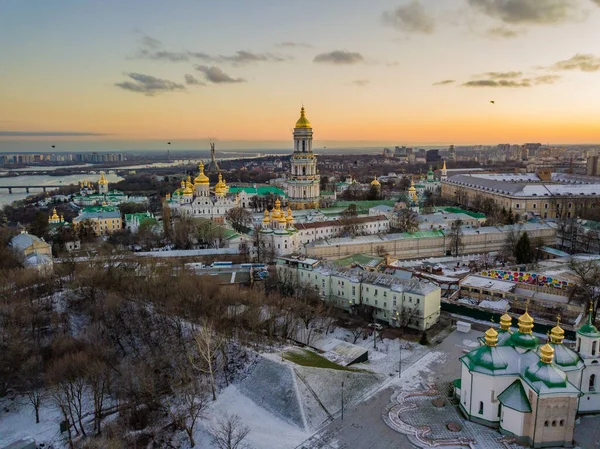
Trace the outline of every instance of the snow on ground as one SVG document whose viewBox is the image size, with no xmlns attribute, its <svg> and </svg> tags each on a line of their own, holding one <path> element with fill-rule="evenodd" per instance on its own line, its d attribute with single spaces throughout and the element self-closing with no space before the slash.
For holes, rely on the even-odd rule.
<svg viewBox="0 0 600 449">
<path fill-rule="evenodd" d="M 19 396 L 13 400 L 6 398 L 0 399 L 0 447 L 3 447 L 17 440 L 27 438 L 34 438 L 37 444 L 45 443 L 47 447 L 49 442 L 55 442 L 60 440 L 60 433 L 59 424 L 61 420 L 61 415 L 48 398 L 44 401 L 40 410 L 40 423 L 36 425 L 34 410 L 25 397 Z"/>
<path fill-rule="evenodd" d="M 246 441 L 255 449 L 290 449 L 295 447 L 311 435 L 298 427 L 290 424 L 274 415 L 258 405 L 246 396 L 235 385 L 231 385 L 222 391 L 215 402 L 211 403 L 205 414 L 208 418 L 199 422 L 198 426 L 195 432 L 196 447 L 203 448 L 213 448 L 207 429 L 217 421 L 218 417 L 224 414 L 237 414 L 245 424 L 251 429 Z"/>
</svg>

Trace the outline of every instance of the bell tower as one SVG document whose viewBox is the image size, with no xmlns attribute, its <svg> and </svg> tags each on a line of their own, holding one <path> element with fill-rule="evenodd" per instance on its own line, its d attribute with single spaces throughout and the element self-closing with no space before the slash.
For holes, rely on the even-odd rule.
<svg viewBox="0 0 600 449">
<path fill-rule="evenodd" d="M 291 157 L 290 166 L 290 172 L 287 187 L 287 194 L 290 207 L 294 209 L 304 209 L 315 208 L 319 206 L 320 188 L 320 177 L 317 171 L 317 161 L 316 157 L 312 151 L 313 138 L 313 130 L 311 125 L 306 116 L 304 107 L 301 107 L 300 116 L 293 130 L 294 151 Z"/>
</svg>

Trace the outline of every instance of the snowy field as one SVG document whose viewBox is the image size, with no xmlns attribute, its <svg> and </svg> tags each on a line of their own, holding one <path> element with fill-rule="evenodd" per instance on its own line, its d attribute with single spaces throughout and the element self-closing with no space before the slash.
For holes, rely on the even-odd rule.
<svg viewBox="0 0 600 449">
<path fill-rule="evenodd" d="M 355 344 L 369 350 L 369 361 L 351 366 L 351 370 L 339 370 L 300 365 L 288 360 L 282 360 L 281 352 L 261 354 L 257 362 L 248 367 L 244 377 L 233 384 L 220 390 L 216 402 L 211 402 L 195 430 L 196 448 L 214 449 L 208 429 L 220 417 L 226 414 L 236 414 L 251 430 L 246 440 L 253 449 L 292 449 L 308 439 L 333 417 L 341 409 L 342 381 L 345 405 L 349 406 L 365 400 L 387 384 L 406 388 L 427 380 L 427 365 L 440 358 L 440 354 L 414 343 L 400 345 L 400 340 L 377 340 L 377 349 L 373 349 L 373 336 L 365 340 L 359 338 Z M 0 401 L 0 448 L 19 439 L 30 437 L 35 439 L 38 445 L 42 443 L 55 449 L 66 448 L 66 442 L 59 430 L 60 414 L 49 400 L 44 401 L 40 414 L 41 422 L 36 424 L 31 405 L 22 396 L 12 400 L 4 399 Z M 354 339 L 350 331 L 339 328 L 326 335 L 319 335 L 321 339 L 336 339 L 352 343 Z M 178 432 L 171 441 L 172 447 L 189 448 L 189 443 L 183 432 Z M 399 357 L 402 346 L 403 379 L 398 379 Z M 296 347 L 288 347 L 285 352 L 299 351 Z"/>
</svg>

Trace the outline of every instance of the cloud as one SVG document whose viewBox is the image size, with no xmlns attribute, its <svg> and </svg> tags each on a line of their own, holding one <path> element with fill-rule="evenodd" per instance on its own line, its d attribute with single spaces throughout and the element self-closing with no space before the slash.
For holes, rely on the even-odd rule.
<svg viewBox="0 0 600 449">
<path fill-rule="evenodd" d="M 519 29 L 515 29 L 504 26 L 495 27 L 491 28 L 487 31 L 487 36 L 494 38 L 503 38 L 507 39 L 519 37 L 525 33 L 525 30 Z"/>
<path fill-rule="evenodd" d="M 463 87 L 490 87 L 497 88 L 501 87 L 508 88 L 512 88 L 531 87 L 530 81 L 526 80 L 520 81 L 506 80 L 480 79 L 467 82 L 462 84 Z"/>
<path fill-rule="evenodd" d="M 101 136 L 108 135 L 103 133 L 85 132 L 59 131 L 57 132 L 51 131 L 0 131 L 0 137 L 70 137 L 93 136 Z"/>
<path fill-rule="evenodd" d="M 205 77 L 206 81 L 217 84 L 239 83 L 246 82 L 246 80 L 242 78 L 234 78 L 228 75 L 220 68 L 216 66 L 209 67 L 202 65 L 195 65 L 195 69 L 203 73 Z"/>
<path fill-rule="evenodd" d="M 173 91 L 185 91 L 185 86 L 171 81 L 154 77 L 154 76 L 137 73 L 127 73 L 126 75 L 134 81 L 126 81 L 119 83 L 114 83 L 117 87 L 134 92 L 142 93 L 148 96 L 153 96 L 156 94 Z"/>
<path fill-rule="evenodd" d="M 194 77 L 193 75 L 189 74 L 185 74 L 184 78 L 187 85 L 205 85 L 207 84 L 203 82 Z"/>
<path fill-rule="evenodd" d="M 285 41 L 287 42 L 282 42 L 275 45 L 279 47 L 296 48 L 313 48 L 313 46 L 307 43 L 297 42 Z"/>
<path fill-rule="evenodd" d="M 351 84 L 360 87 L 364 87 L 370 83 L 370 80 L 362 79 L 358 80 L 355 80 L 351 82 Z"/>
<path fill-rule="evenodd" d="M 436 86 L 447 85 L 455 83 L 455 80 L 447 79 L 448 80 L 444 80 L 437 82 L 436 82 L 431 85 Z"/>
<path fill-rule="evenodd" d="M 545 75 L 528 78 L 522 77 L 522 72 L 487 72 L 488 78 L 470 81 L 462 84 L 463 87 L 480 87 L 503 88 L 528 88 L 537 85 L 546 85 L 555 83 L 562 77 L 555 75 Z"/>
<path fill-rule="evenodd" d="M 240 50 L 241 51 L 236 51 L 234 55 L 228 56 L 224 56 L 220 55 L 216 57 L 211 58 L 212 60 L 224 62 L 230 62 L 234 64 L 239 65 L 250 63 L 261 62 L 283 62 L 294 58 L 287 56 L 286 57 L 274 55 L 269 53 L 253 53 L 248 51 Z"/>
<path fill-rule="evenodd" d="M 492 18 L 498 19 L 507 24 L 553 24 L 562 23 L 571 20 L 575 17 L 578 10 L 578 2 L 571 0 L 467 0 L 468 4 L 476 10 Z"/>
<path fill-rule="evenodd" d="M 599 6 L 600 6 L 600 0 L 592 0 L 592 2 L 593 2 Z"/>
<path fill-rule="evenodd" d="M 283 62 L 293 59 L 293 57 L 276 55 L 269 53 L 256 53 L 244 50 L 237 51 L 232 55 L 211 55 L 205 52 L 191 51 L 171 51 L 165 49 L 162 42 L 149 36 L 145 35 L 139 40 L 140 46 L 133 58 L 140 59 L 155 60 L 171 62 L 186 62 L 192 60 L 202 60 L 208 62 L 227 62 L 236 65 L 259 62 Z"/>
<path fill-rule="evenodd" d="M 385 11 L 382 15 L 382 19 L 384 24 L 408 33 L 415 33 L 430 34 L 434 32 L 435 26 L 435 22 L 418 0 L 416 0 L 411 3 L 399 7 L 391 11 Z"/>
<path fill-rule="evenodd" d="M 338 65 L 347 65 L 359 63 L 363 62 L 364 60 L 363 56 L 357 52 L 350 52 L 342 50 L 335 50 L 330 52 L 317 55 L 313 60 L 313 62 L 318 63 L 330 63 Z"/>
<path fill-rule="evenodd" d="M 497 79 L 514 78 L 518 78 L 522 76 L 522 72 L 518 71 L 511 71 L 507 72 L 487 72 L 483 75 L 493 79 Z"/>
<path fill-rule="evenodd" d="M 592 54 L 582 54 L 578 53 L 570 59 L 556 62 L 550 69 L 557 70 L 579 70 L 585 72 L 595 72 L 600 70 L 600 57 Z"/>
</svg>

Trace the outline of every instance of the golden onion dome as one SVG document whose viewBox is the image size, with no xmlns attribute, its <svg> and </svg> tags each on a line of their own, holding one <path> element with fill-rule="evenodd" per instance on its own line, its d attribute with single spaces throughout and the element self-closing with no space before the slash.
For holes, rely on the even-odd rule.
<svg viewBox="0 0 600 449">
<path fill-rule="evenodd" d="M 485 342 L 487 346 L 496 346 L 496 345 L 498 341 L 498 332 L 492 327 L 490 327 L 485 333 Z"/>
<path fill-rule="evenodd" d="M 170 200 L 171 196 L 168 192 L 166 195 L 166 200 Z"/>
<path fill-rule="evenodd" d="M 194 180 L 194 184 L 199 185 L 197 184 L 208 185 L 209 183 L 209 179 L 204 173 L 204 165 L 201 161 L 199 164 L 199 174 Z"/>
<path fill-rule="evenodd" d="M 511 316 L 506 313 L 500 317 L 500 325 L 502 330 L 508 331 L 510 328 L 512 324 L 512 320 Z"/>
<path fill-rule="evenodd" d="M 415 180 L 411 179 L 411 184 L 408 190 L 410 192 L 415 192 L 416 190 L 415 186 L 414 185 L 414 181 Z"/>
<path fill-rule="evenodd" d="M 290 207 L 288 207 L 287 212 L 287 217 L 286 219 L 288 223 L 292 223 L 294 220 L 292 213 L 292 211 Z"/>
<path fill-rule="evenodd" d="M 443 171 L 447 170 L 446 166 L 446 162 L 445 159 L 443 165 L 442 170 L 445 170 Z"/>
<path fill-rule="evenodd" d="M 548 343 L 547 343 L 541 347 L 540 348 L 539 353 L 540 351 L 540 357 L 542 362 L 548 364 L 552 363 L 554 356 L 554 350 L 550 344 Z"/>
<path fill-rule="evenodd" d="M 264 215 L 264 217 L 262 221 L 265 224 L 269 224 L 271 222 L 271 218 L 270 218 L 268 210 L 265 210 Z"/>
<path fill-rule="evenodd" d="M 60 222 L 64 222 L 64 215 L 61 214 L 60 217 Z"/>
<path fill-rule="evenodd" d="M 186 185 L 185 180 L 182 180 L 180 186 L 181 189 L 185 189 Z"/>
<path fill-rule="evenodd" d="M 557 316 L 557 325 L 551 329 L 550 335 L 551 341 L 552 343 L 561 344 L 563 343 L 565 333 L 563 329 L 560 327 L 560 316 Z"/>
<path fill-rule="evenodd" d="M 101 185 L 107 185 L 108 183 L 108 181 L 106 180 L 104 172 L 101 172 L 101 177 L 99 181 L 97 182 Z"/>
<path fill-rule="evenodd" d="M 527 309 L 526 309 L 525 313 L 518 318 L 519 333 L 528 334 L 532 333 L 534 322 L 533 318 L 529 315 Z"/>
<path fill-rule="evenodd" d="M 379 181 L 378 182 L 376 175 L 371 183 L 371 186 L 379 187 L 381 185 Z"/>
<path fill-rule="evenodd" d="M 303 106 L 302 105 L 301 111 L 301 115 L 295 125 L 295 128 L 300 128 L 311 129 L 312 127 L 305 114 L 305 110 Z"/>
<path fill-rule="evenodd" d="M 55 207 L 53 210 L 52 217 L 53 219 L 57 219 L 59 218 Z"/>
</svg>

